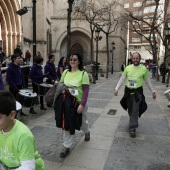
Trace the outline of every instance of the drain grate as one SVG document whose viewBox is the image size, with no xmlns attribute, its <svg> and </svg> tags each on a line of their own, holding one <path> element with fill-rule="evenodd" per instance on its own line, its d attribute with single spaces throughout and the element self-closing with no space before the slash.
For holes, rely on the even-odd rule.
<svg viewBox="0 0 170 170">
<path fill-rule="evenodd" d="M 108 113 L 106 114 L 111 115 L 115 115 L 117 111 L 118 110 L 110 109 Z"/>
<path fill-rule="evenodd" d="M 157 164 L 149 166 L 148 166 L 147 170 L 170 170 L 170 165 L 166 164 Z"/>
</svg>

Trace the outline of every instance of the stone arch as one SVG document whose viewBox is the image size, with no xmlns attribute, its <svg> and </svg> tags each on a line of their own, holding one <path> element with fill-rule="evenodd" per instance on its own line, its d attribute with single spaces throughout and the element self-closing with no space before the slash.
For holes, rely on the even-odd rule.
<svg viewBox="0 0 170 170">
<path fill-rule="evenodd" d="M 56 48 L 55 48 L 57 52 L 60 48 L 60 46 L 63 41 L 66 37 L 67 35 L 67 31 L 64 31 L 60 36 L 57 41 L 56 44 Z M 90 32 L 85 29 L 78 27 L 73 27 L 72 29 L 72 33 L 76 31 L 78 31 L 84 34 L 88 37 L 90 38 L 91 36 Z"/>
<path fill-rule="evenodd" d="M 2 33 L 1 31 L 2 36 L 2 40 L 3 50 L 6 54 L 7 55 L 12 54 L 14 49 L 15 48 L 17 44 L 21 44 L 21 38 L 22 34 L 21 29 L 21 17 L 16 14 L 16 11 L 20 9 L 20 4 L 18 0 L 7 0 L 5 1 L 0 1 L 0 19 L 1 27 Z"/>
<path fill-rule="evenodd" d="M 90 34 L 87 30 L 79 28 L 80 29 L 77 29 L 73 28 L 72 31 L 72 37 L 71 44 L 71 48 L 76 44 L 80 46 L 81 48 L 82 46 L 82 52 L 81 54 L 83 58 L 84 64 L 87 64 L 91 62 L 90 51 Z M 58 44 L 59 42 L 61 43 L 57 45 L 59 46 L 57 50 L 59 53 L 60 51 L 60 56 L 66 56 L 67 52 L 66 45 L 67 47 L 67 40 L 66 33 L 67 32 L 63 33 L 64 34 L 60 36 L 60 40 L 58 40 Z"/>
</svg>

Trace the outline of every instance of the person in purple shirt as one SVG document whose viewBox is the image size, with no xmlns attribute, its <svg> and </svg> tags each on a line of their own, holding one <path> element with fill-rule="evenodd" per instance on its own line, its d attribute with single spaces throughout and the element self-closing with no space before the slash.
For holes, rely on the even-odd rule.
<svg viewBox="0 0 170 170">
<path fill-rule="evenodd" d="M 18 94 L 19 90 L 25 87 L 25 84 L 23 75 L 22 71 L 20 67 L 20 56 L 17 54 L 15 54 L 11 56 L 12 62 L 10 63 L 8 69 L 7 67 L 7 72 L 6 79 L 8 83 L 9 87 L 9 91 L 15 96 L 15 99 L 17 94 Z"/>
<path fill-rule="evenodd" d="M 49 55 L 48 59 L 49 59 L 46 64 L 44 69 L 45 75 L 47 78 L 46 83 L 53 84 L 54 84 L 54 83 L 57 79 L 57 75 L 55 66 L 54 61 L 55 63 L 55 56 L 53 55 Z"/>
<path fill-rule="evenodd" d="M 1 72 L 2 62 L 0 60 L 0 90 L 4 90 L 4 87 L 3 80 Z"/>
<path fill-rule="evenodd" d="M 19 54 L 15 54 L 11 56 L 11 58 L 12 62 L 10 63 L 8 68 L 7 69 L 6 80 L 9 86 L 9 90 L 14 96 L 17 101 L 17 97 L 19 90 L 25 87 L 25 85 L 23 73 L 20 67 L 20 58 Z M 28 115 L 24 114 L 21 110 L 21 115 L 26 116 Z"/>
<path fill-rule="evenodd" d="M 66 57 L 62 57 L 59 61 L 58 66 L 57 74 L 57 78 L 59 81 L 63 72 L 66 68 Z"/>
<path fill-rule="evenodd" d="M 39 94 L 39 86 L 42 82 L 43 84 L 43 79 L 44 77 L 42 69 L 43 60 L 44 60 L 41 56 L 37 56 L 35 59 L 35 62 L 31 68 L 29 75 L 29 76 L 32 81 L 33 92 L 37 92 L 35 93 Z M 41 104 L 40 109 L 42 110 L 46 110 L 46 108 L 45 108 L 43 103 L 44 99 L 44 97 L 42 96 L 40 96 L 40 106 Z M 37 113 L 35 112 L 33 106 L 30 110 L 30 113 L 35 114 Z"/>
</svg>

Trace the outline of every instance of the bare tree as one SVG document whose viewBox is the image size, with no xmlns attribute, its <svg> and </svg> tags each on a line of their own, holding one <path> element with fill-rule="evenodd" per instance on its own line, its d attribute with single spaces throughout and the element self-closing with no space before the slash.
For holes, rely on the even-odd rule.
<svg viewBox="0 0 170 170">
<path fill-rule="evenodd" d="M 109 39 L 108 41 L 109 34 L 114 33 L 120 23 L 119 22 L 121 17 L 119 12 L 115 9 L 119 8 L 119 7 L 116 0 L 111 2 L 112 3 L 105 1 L 96 5 L 96 1 L 94 4 L 93 0 L 88 0 L 86 6 L 83 7 L 78 9 L 77 12 L 81 14 L 88 23 L 89 21 L 90 26 L 91 36 L 91 51 L 92 61 L 94 61 L 93 46 L 94 31 L 96 27 L 97 28 L 100 29 L 106 36 L 106 41 L 107 59 L 107 65 L 106 74 L 106 78 L 108 78 L 109 66 L 109 43 L 108 45 Z"/>
<path fill-rule="evenodd" d="M 103 5 L 102 4 L 103 8 L 101 13 L 99 13 L 99 18 L 98 22 L 95 23 L 96 27 L 100 28 L 100 29 L 106 36 L 106 43 L 107 59 L 106 76 L 106 78 L 108 78 L 109 68 L 109 38 L 109 34 L 111 34 L 117 30 L 120 25 L 121 27 L 122 22 L 120 12 L 118 12 L 120 9 L 117 3 L 117 1 L 112 1 L 111 3 L 107 2 L 106 1 Z"/>
<path fill-rule="evenodd" d="M 162 32 L 164 20 L 163 16 L 164 10 L 165 9 L 161 9 L 162 7 L 162 3 L 161 5 L 160 0 L 154 0 L 154 3 L 152 0 L 150 4 L 145 0 L 143 0 L 141 7 L 138 7 L 135 11 L 125 10 L 125 14 L 124 16 L 130 24 L 130 30 L 135 32 L 142 37 L 144 37 L 145 40 L 149 42 L 150 48 L 147 48 L 149 52 L 153 55 L 153 60 L 155 60 L 157 65 L 158 65 L 158 46 L 157 41 L 158 43 L 158 36 L 159 38 L 159 43 L 164 42 L 164 38 Z M 148 14 L 144 16 L 144 11 L 147 10 Z M 158 79 L 158 68 L 157 70 L 157 81 Z M 147 27 L 148 28 L 144 28 L 143 25 L 146 25 Z"/>
</svg>

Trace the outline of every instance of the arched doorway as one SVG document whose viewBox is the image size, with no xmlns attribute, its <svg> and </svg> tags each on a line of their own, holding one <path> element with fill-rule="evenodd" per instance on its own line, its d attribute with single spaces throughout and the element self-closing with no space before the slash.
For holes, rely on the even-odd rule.
<svg viewBox="0 0 170 170">
<path fill-rule="evenodd" d="M 21 25 L 21 17 L 16 14 L 16 11 L 21 8 L 20 1 L 18 0 L 7 0 L 3 1 L 0 1 L 0 16 L 1 34 L 1 44 L 6 55 L 9 55 L 13 53 L 13 51 L 16 46 L 16 45 L 21 43 L 22 32 Z"/>
<path fill-rule="evenodd" d="M 82 46 L 79 44 L 78 43 L 74 44 L 71 48 L 71 53 L 79 53 L 82 57 L 83 59 L 83 52 L 84 54 Z"/>
</svg>

